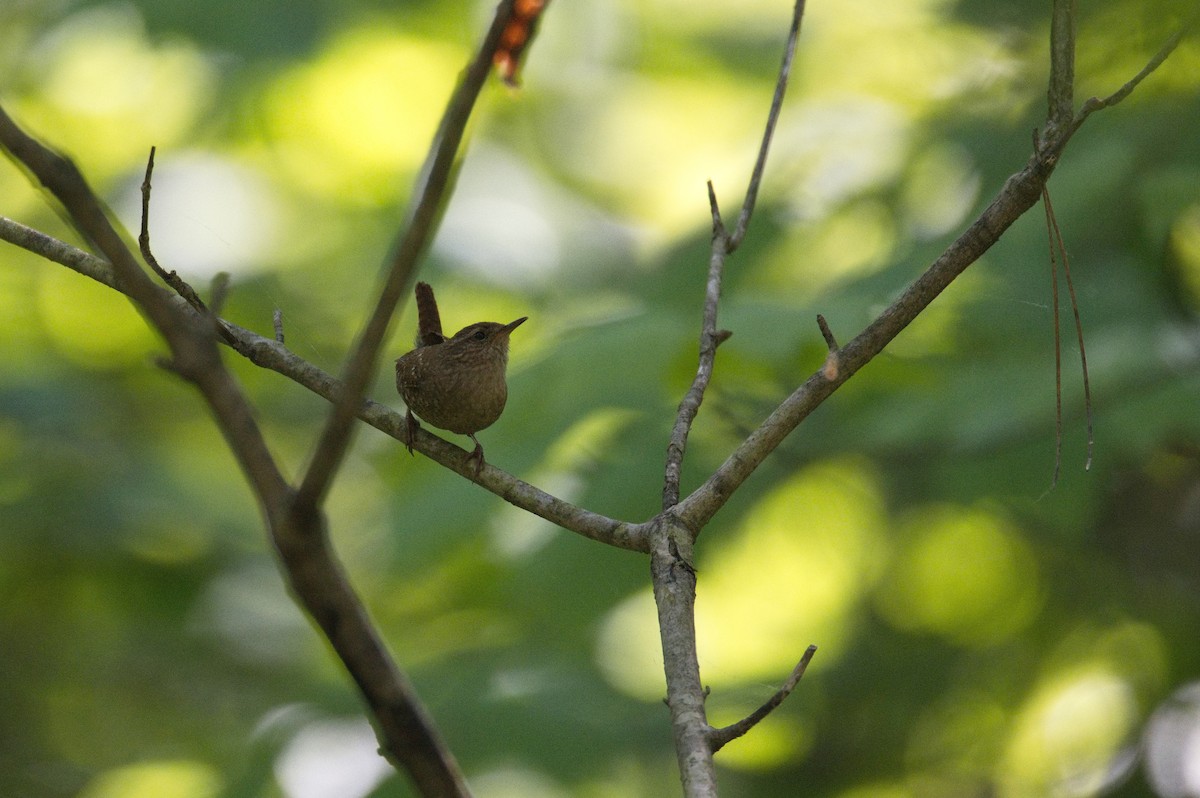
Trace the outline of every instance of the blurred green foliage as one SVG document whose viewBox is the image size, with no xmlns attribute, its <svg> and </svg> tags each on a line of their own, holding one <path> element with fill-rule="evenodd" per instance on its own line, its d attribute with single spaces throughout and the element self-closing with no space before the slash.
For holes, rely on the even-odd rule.
<svg viewBox="0 0 1200 798">
<path fill-rule="evenodd" d="M 1053 492 L 1054 361 L 1046 231 L 1036 208 L 880 357 L 827 402 L 735 497 L 698 542 L 699 635 L 713 723 L 730 723 L 764 701 L 811 642 L 821 647 L 801 687 L 767 722 L 717 755 L 729 796 L 1197 795 L 1200 669 L 1200 40 L 1194 35 L 1122 105 L 1094 116 L 1071 144 L 1050 185 L 1078 287 L 1096 407 L 1096 465 L 1085 474 L 1082 390 L 1070 334 L 1065 347 L 1065 469 Z M 0 256 L 0 795 L 104 798 L 408 795 L 404 780 L 381 767 L 352 685 L 283 589 L 248 491 L 197 395 L 151 363 L 161 346 L 123 297 L 6 245 Z M 790 8 L 782 0 L 558 3 L 550 7 L 518 93 L 494 83 L 483 96 L 455 197 L 422 276 L 437 287 L 447 326 L 530 315 L 514 340 L 509 410 L 484 438 L 491 461 L 561 496 L 606 514 L 641 521 L 657 510 L 666 433 L 693 370 L 710 225 L 703 182 L 711 177 L 728 216 L 740 200 L 769 102 Z M 443 101 L 486 20 L 487 4 L 462 2 L 237 2 L 16 0 L 0 7 L 0 98 L 25 126 L 72 155 L 130 229 L 137 229 L 137 188 L 150 145 L 159 147 L 153 225 L 156 255 L 203 289 L 218 269 L 234 274 L 227 317 L 265 333 L 282 308 L 290 348 L 335 372 L 367 310 L 383 255 Z M 1045 106 L 1046 2 L 810 3 L 791 89 L 750 237 L 728 266 L 720 324 L 731 330 L 688 452 L 684 488 L 704 477 L 825 356 L 815 313 L 848 340 L 914 278 L 1024 161 Z M 662 796 L 678 791 L 645 561 L 560 532 L 365 429 L 329 502 L 333 530 L 346 566 L 481 796 Z M 1080 4 L 1078 98 L 1110 92 L 1133 75 L 1192 9 L 1179 0 Z M 327 408 L 304 390 L 229 356 L 288 472 L 300 470 Z M 70 239 L 71 234 L 16 168 L 0 169 L 0 213 Z M 405 313 L 388 351 L 404 353 L 414 321 Z M 371 395 L 398 406 L 385 366 Z"/>
</svg>

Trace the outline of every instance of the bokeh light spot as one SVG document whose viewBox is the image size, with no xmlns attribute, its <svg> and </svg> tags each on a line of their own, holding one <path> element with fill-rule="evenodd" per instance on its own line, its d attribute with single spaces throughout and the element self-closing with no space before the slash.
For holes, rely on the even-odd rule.
<svg viewBox="0 0 1200 798">
<path fill-rule="evenodd" d="M 1061 673 L 1049 679 L 1037 690 L 1018 716 L 1013 736 L 998 775 L 1002 796 L 1051 795 L 1073 796 L 1091 795 L 1123 775 L 1130 763 L 1117 755 L 1136 723 L 1137 704 L 1129 682 L 1102 666 L 1094 666 Z"/>
<path fill-rule="evenodd" d="M 392 34 L 386 27 L 364 27 L 340 34 L 317 61 L 300 66 L 280 79 L 266 102 L 271 145 L 280 165 L 298 187 L 322 196 L 332 193 L 351 203 L 372 205 L 395 196 L 398 175 L 418 169 L 464 57 L 460 51 L 444 43 Z"/>
<path fill-rule="evenodd" d="M 1034 557 L 1016 529 L 1002 517 L 983 510 L 932 506 L 916 513 L 902 528 L 900 547 L 879 593 L 879 609 L 892 625 L 902 630 L 930 632 L 964 645 L 984 645 L 998 642 L 1025 628 L 1039 606 L 1039 580 Z"/>
<path fill-rule="evenodd" d="M 93 779 L 79 794 L 79 798 L 161 798 L 166 795 L 175 798 L 215 798 L 220 793 L 221 781 L 213 768 L 200 762 L 185 760 L 140 763 L 106 771 Z"/>
<path fill-rule="evenodd" d="M 156 344 L 154 336 L 127 297 L 69 270 L 55 267 L 47 269 L 40 275 L 37 306 L 47 336 L 57 347 L 64 357 L 88 369 L 120 368 L 144 359 Z"/>
</svg>

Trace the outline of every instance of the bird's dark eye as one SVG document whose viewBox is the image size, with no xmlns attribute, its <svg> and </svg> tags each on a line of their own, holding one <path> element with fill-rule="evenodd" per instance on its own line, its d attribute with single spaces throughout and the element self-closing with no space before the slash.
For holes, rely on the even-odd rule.
<svg viewBox="0 0 1200 798">
<path fill-rule="evenodd" d="M 472 339 L 481 341 L 487 338 L 486 332 L 482 330 L 477 330 L 472 334 Z"/>
</svg>

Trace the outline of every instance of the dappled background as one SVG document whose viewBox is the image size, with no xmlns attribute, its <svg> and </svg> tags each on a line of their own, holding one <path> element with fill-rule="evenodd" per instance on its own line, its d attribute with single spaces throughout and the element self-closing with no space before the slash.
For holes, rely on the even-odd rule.
<svg viewBox="0 0 1200 798">
<path fill-rule="evenodd" d="M 1200 796 L 1200 41 L 1194 36 L 1124 104 L 1090 118 L 1050 182 L 1078 290 L 1095 402 L 1096 465 L 1085 473 L 1084 402 L 1072 333 L 1064 343 L 1064 475 L 1054 491 L 1054 352 L 1047 231 L 1037 207 L 880 356 L 804 423 L 704 532 L 697 547 L 701 668 L 714 724 L 733 722 L 768 697 L 811 642 L 821 647 L 798 691 L 760 726 L 716 756 L 729 796 Z M 285 592 L 248 490 L 196 392 L 153 364 L 162 347 L 124 297 L 5 244 L 0 247 L 0 795 L 96 798 L 408 796 L 407 784 L 382 763 L 352 684 Z M 609 515 L 641 521 L 658 510 L 666 435 L 694 368 L 710 225 L 704 183 L 710 177 L 728 214 L 740 200 L 769 102 L 790 13 L 788 0 L 554 2 L 531 51 L 519 92 L 492 81 L 473 124 L 470 150 L 422 277 L 436 287 L 447 327 L 530 316 L 513 339 L 509 410 L 483 437 L 489 461 L 560 496 Z M 488 19 L 489 3 L 374 1 L 9 0 L 0 5 L 0 99 L 23 125 L 73 156 L 127 227 L 137 229 L 140 178 L 150 145 L 158 146 L 152 232 L 157 258 L 202 289 L 221 270 L 233 275 L 227 318 L 268 335 L 278 307 L 293 351 L 335 373 L 370 304 L 381 262 L 445 98 Z M 720 325 L 732 330 L 691 441 L 683 488 L 697 485 L 824 356 L 817 312 L 847 341 L 922 270 L 1025 160 L 1045 108 L 1048 3 L 965 0 L 811 2 L 757 217 L 727 273 Z M 679 792 L 646 562 L 538 521 L 366 428 L 329 502 L 335 540 L 352 578 L 482 797 L 661 796 Z M 1191 2 L 1123 0 L 1080 6 L 1078 98 L 1109 93 L 1134 74 L 1179 24 Z M 327 411 L 321 399 L 228 355 L 254 399 L 273 450 L 296 474 Z M 16 167 L 1 164 L 0 214 L 76 240 Z M 387 351 L 407 351 L 415 320 L 406 310 Z M 386 362 L 371 395 L 398 408 Z"/>
</svg>

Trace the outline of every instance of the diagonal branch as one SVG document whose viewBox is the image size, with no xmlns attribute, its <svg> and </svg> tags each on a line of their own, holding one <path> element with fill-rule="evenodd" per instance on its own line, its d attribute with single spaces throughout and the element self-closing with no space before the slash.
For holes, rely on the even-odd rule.
<svg viewBox="0 0 1200 798">
<path fill-rule="evenodd" d="M 462 469 L 462 450 L 423 429 L 418 431 L 413 447 L 443 466 L 459 470 L 464 476 L 512 504 L 541 517 L 565 529 L 596 541 L 631 551 L 647 552 L 647 525 L 623 522 L 578 507 L 489 465 L 477 474 L 473 468 Z M 333 376 L 293 353 L 279 340 L 281 327 L 273 325 L 273 337 L 265 337 L 225 320 L 217 320 L 229 346 L 255 365 L 274 371 L 333 403 L 342 393 L 342 384 Z M 0 239 L 69 268 L 115 290 L 120 290 L 111 266 L 103 259 L 0 215 Z M 385 405 L 368 400 L 360 405 L 356 417 L 403 443 L 405 417 Z M 181 296 L 168 297 L 182 307 L 187 308 Z"/>
<path fill-rule="evenodd" d="M 260 499 L 268 509 L 282 506 L 290 491 L 269 450 L 247 400 L 237 384 L 221 362 L 211 324 L 194 312 L 185 311 L 173 303 L 171 293 L 152 282 L 114 227 L 101 204 L 74 163 L 27 135 L 0 107 L 0 144 L 58 199 L 81 232 L 111 263 L 115 284 L 137 304 L 166 341 L 171 351 L 173 369 L 197 386 L 208 403 L 237 460 Z"/>
<path fill-rule="evenodd" d="M 800 681 L 817 649 L 816 645 L 810 645 L 782 687 L 778 690 L 761 706 L 745 718 L 731 725 L 710 731 L 709 738 L 710 745 L 714 753 L 733 740 L 743 736 L 781 704 L 791 693 Z"/>
<path fill-rule="evenodd" d="M 713 222 L 713 234 L 700 339 L 697 371 L 692 384 L 680 403 L 668 445 L 662 504 L 664 510 L 672 507 L 679 502 L 682 465 L 691 428 L 697 415 L 713 371 L 717 347 L 732 334 L 727 330 L 718 331 L 716 325 L 724 264 L 728 251 L 728 237 L 720 213 L 712 183 L 708 181 L 708 190 Z"/>
<path fill-rule="evenodd" d="M 388 257 L 388 273 L 375 308 L 356 345 L 343 376 L 346 391 L 334 405 L 308 468 L 297 491 L 294 512 L 311 513 L 326 493 L 345 455 L 359 404 L 362 400 L 396 307 L 405 293 L 419 260 L 435 233 L 439 212 L 447 195 L 452 170 L 473 108 L 492 66 L 492 57 L 512 10 L 515 0 L 501 0 L 490 28 L 475 56 L 464 72 L 446 109 L 416 187 L 413 204 Z"/>
<path fill-rule="evenodd" d="M 1013 222 L 1036 203 L 1057 162 L 1059 155 L 1091 111 L 1117 103 L 1168 57 L 1182 38 L 1183 30 L 1171 38 L 1139 74 L 1109 98 L 1087 102 L 1071 124 L 1059 130 L 1050 123 L 1023 169 L 1009 177 L 994 199 L 955 241 L 888 307 L 865 330 L 838 351 L 835 379 L 828 379 L 822 370 L 812 375 L 767 417 L 735 450 L 706 482 L 677 505 L 675 511 L 689 528 L 701 529 L 775 448 L 823 401 L 872 359 L 966 269 L 994 244 Z"/>
<path fill-rule="evenodd" d="M 805 7 L 805 0 L 796 0 L 784 54 L 779 72 L 774 94 L 758 155 L 747 190 L 745 200 L 734 231 L 729 240 L 729 252 L 735 250 L 741 243 L 746 233 L 755 205 L 765 166 L 770 145 L 781 110 L 793 61 Z"/>
<path fill-rule="evenodd" d="M 1111 94 L 1104 98 L 1093 97 L 1084 102 L 1072 125 L 1072 132 L 1078 129 L 1094 111 L 1114 106 L 1122 101 L 1144 80 L 1157 69 L 1174 51 L 1196 23 L 1197 17 L 1193 16 L 1189 21 L 1167 40 L 1159 50 L 1136 75 Z"/>
<path fill-rule="evenodd" d="M 680 403 L 668 445 L 663 492 L 663 509 L 669 509 L 679 502 L 682 464 L 690 432 L 712 375 L 717 347 L 732 335 L 728 330 L 717 330 L 717 315 L 725 258 L 736 250 L 744 238 L 754 209 L 770 146 L 781 109 L 793 60 L 806 0 L 797 0 L 772 102 L 759 151 L 735 229 L 732 233 L 728 232 L 722 219 L 712 182 L 707 183 L 713 226 L 708 276 L 699 347 L 699 361 L 694 381 Z"/>
<path fill-rule="evenodd" d="M 322 512 L 290 513 L 293 494 L 270 453 L 244 393 L 220 360 L 212 316 L 201 313 L 150 279 L 112 225 L 100 203 L 74 164 L 22 132 L 0 107 L 0 144 L 54 194 L 83 234 L 111 261 L 112 284 L 135 301 L 170 346 L 173 370 L 196 385 L 215 416 L 217 424 L 242 467 L 266 516 L 267 526 L 297 599 L 317 622 L 360 689 L 376 721 L 382 748 L 393 762 L 403 767 L 425 795 L 469 796 L 460 771 L 410 684 L 392 659 L 329 545 L 327 522 Z M 46 244 L 45 238 L 24 236 L 28 244 Z"/>
</svg>

